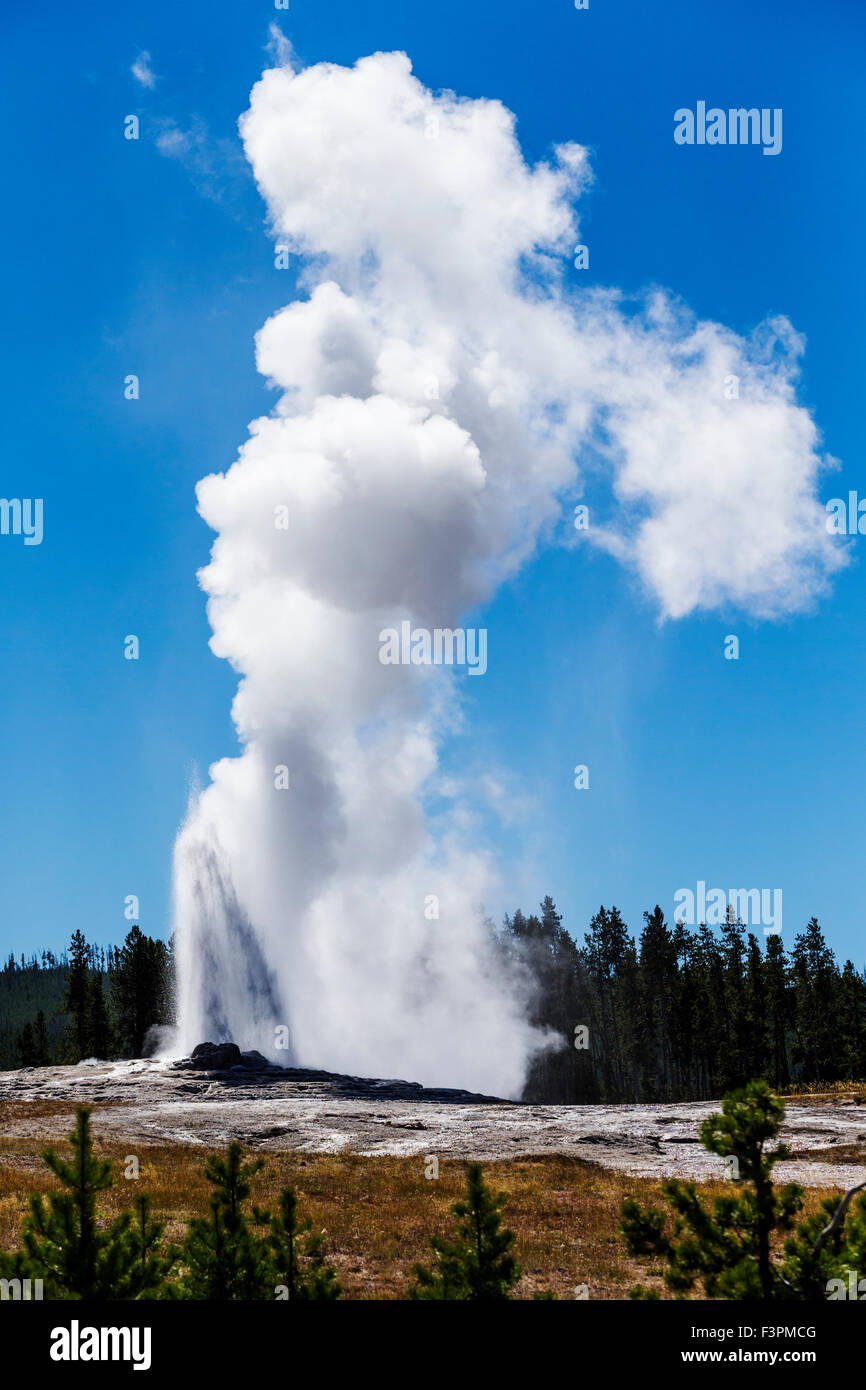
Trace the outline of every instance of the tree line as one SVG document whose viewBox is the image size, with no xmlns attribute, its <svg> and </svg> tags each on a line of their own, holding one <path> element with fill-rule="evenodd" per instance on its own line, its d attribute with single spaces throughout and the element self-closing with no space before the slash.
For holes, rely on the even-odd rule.
<svg viewBox="0 0 866 1390">
<path fill-rule="evenodd" d="M 0 973 L 0 1063 L 5 1067 L 43 1066 L 55 1063 L 76 1063 L 88 1057 L 109 1058 L 144 1056 L 155 1028 L 173 1022 L 173 964 L 171 944 L 147 936 L 135 924 L 120 947 L 104 949 L 88 944 L 81 930 L 74 931 L 69 948 L 59 959 L 49 952 L 19 963 L 11 955 Z"/>
<path fill-rule="evenodd" d="M 848 960 L 840 968 L 814 916 L 786 950 L 779 934 L 760 939 L 729 910 L 722 927 L 669 925 L 660 907 L 645 913 L 640 937 L 634 939 L 616 907 L 599 907 L 580 946 L 567 931 L 552 899 L 546 896 L 538 914 L 507 913 L 500 929 L 488 923 L 495 950 L 529 1001 L 531 1021 L 549 1036 L 550 1045 L 533 1059 L 522 1098 L 533 1103 L 617 1103 L 711 1099 L 760 1076 L 780 1091 L 795 1083 L 815 1085 L 866 1077 L 866 973 Z M 120 948 L 97 950 L 76 930 L 67 955 L 16 962 L 11 956 L 0 973 L 0 1066 L 11 1067 L 78 1061 L 88 1057 L 134 1057 L 146 1054 L 155 1028 L 173 1023 L 173 948 L 133 927 Z"/>
<path fill-rule="evenodd" d="M 797 936 L 789 953 L 778 935 L 767 935 L 762 943 L 730 910 L 720 929 L 668 924 L 660 906 L 644 914 L 644 926 L 636 941 L 616 907 L 599 907 L 580 946 L 568 933 L 549 895 L 537 914 L 509 913 L 495 936 L 501 954 L 522 976 L 531 998 L 531 1020 L 559 1040 L 534 1060 L 522 1098 L 537 1103 L 617 1103 L 711 1099 L 761 1076 L 778 1090 L 796 1083 L 815 1084 L 866 1077 L 866 974 L 849 960 L 840 968 L 814 916 Z"/>
</svg>

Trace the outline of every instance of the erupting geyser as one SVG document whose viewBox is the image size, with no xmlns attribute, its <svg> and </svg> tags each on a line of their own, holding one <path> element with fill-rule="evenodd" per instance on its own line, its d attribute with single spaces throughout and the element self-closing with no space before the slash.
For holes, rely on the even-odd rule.
<svg viewBox="0 0 866 1390">
<path fill-rule="evenodd" d="M 256 419 L 233 467 L 198 484 L 198 509 L 217 535 L 202 581 L 213 631 L 211 647 L 242 675 L 233 710 L 243 754 L 217 762 L 178 839 L 175 865 L 181 1047 L 227 1038 L 279 1060 L 515 1096 L 533 1051 L 547 1042 L 528 1024 L 522 983 L 503 974 L 477 909 L 494 891 L 494 868 L 469 809 L 480 789 L 437 782 L 437 750 L 459 707 L 460 677 L 451 667 L 379 660 L 383 629 L 453 630 L 521 564 L 560 514 L 562 493 L 575 485 L 577 453 L 592 441 L 607 463 L 618 526 L 589 534 L 635 568 L 667 617 L 732 600 L 765 615 L 799 605 L 836 561 L 815 496 L 816 431 L 792 394 L 799 340 L 781 319 L 747 342 L 715 324 L 697 323 L 658 292 L 629 315 L 616 294 L 567 288 L 577 232 L 572 200 L 589 178 L 586 152 L 572 143 L 557 148 L 553 162 L 527 166 L 515 138 L 513 117 L 497 102 L 433 95 L 414 79 L 405 54 L 376 54 L 354 67 L 274 68 L 255 87 L 240 129 L 279 244 L 306 258 L 307 297 L 276 312 L 257 335 L 257 367 L 282 392 L 272 417 Z M 714 544 L 704 525 L 707 495 L 713 497 Z M 740 382 L 735 403 L 724 394 L 730 374 Z M 433 820 L 424 807 L 431 791 L 441 797 Z"/>
</svg>

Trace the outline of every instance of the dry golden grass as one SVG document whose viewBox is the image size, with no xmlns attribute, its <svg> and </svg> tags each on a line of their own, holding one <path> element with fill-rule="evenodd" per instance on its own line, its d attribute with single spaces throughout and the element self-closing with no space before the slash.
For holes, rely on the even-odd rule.
<svg viewBox="0 0 866 1390">
<path fill-rule="evenodd" d="M 439 1179 L 425 1180 L 423 1159 L 292 1153 L 264 1154 L 267 1166 L 256 1181 L 253 1196 L 258 1206 L 273 1203 L 281 1186 L 296 1185 L 304 1216 L 310 1216 L 315 1230 L 324 1230 L 329 1261 L 337 1267 L 346 1298 L 397 1300 L 406 1296 L 413 1262 L 429 1260 L 429 1235 L 452 1233 L 451 1205 L 465 1190 L 465 1164 L 441 1162 Z M 659 1270 L 628 1256 L 617 1230 L 622 1197 L 632 1195 L 644 1202 L 660 1200 L 660 1183 L 618 1174 L 576 1158 L 540 1157 L 485 1164 L 485 1178 L 494 1190 L 506 1192 L 505 1224 L 516 1232 L 516 1252 L 524 1272 L 516 1295 L 530 1299 L 535 1291 L 550 1289 L 560 1298 L 574 1299 L 577 1286 L 585 1283 L 592 1299 L 622 1299 L 637 1281 L 663 1290 Z M 200 1146 L 139 1147 L 140 1178 L 135 1182 L 122 1179 L 123 1163 L 130 1146 L 99 1143 L 97 1112 L 93 1118 L 97 1151 L 116 1162 L 117 1185 L 105 1194 L 100 1209 L 109 1220 L 130 1203 L 133 1192 L 148 1192 L 173 1241 L 180 1239 L 189 1215 L 206 1213 L 210 1188 L 202 1173 L 208 1151 Z M 0 1143 L 0 1246 L 14 1247 L 30 1191 L 47 1192 L 57 1185 L 41 1161 L 39 1141 L 26 1137 Z M 807 1209 L 812 1210 L 830 1189 L 807 1192 Z M 725 1190 L 726 1184 L 708 1183 L 702 1189 L 713 1196 Z M 65 1155 L 69 1145 L 57 1144 Z"/>
<path fill-rule="evenodd" d="M 830 1082 L 799 1082 L 778 1090 L 777 1094 L 786 1099 L 813 1101 L 828 1099 L 834 1102 L 844 1099 L 860 1104 L 866 1103 L 866 1081 L 848 1081 Z"/>
</svg>

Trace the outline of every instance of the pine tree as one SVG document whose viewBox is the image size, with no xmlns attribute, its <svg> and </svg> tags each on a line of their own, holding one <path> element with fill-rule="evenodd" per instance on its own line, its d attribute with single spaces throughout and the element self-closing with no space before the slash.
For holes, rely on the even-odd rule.
<svg viewBox="0 0 866 1390">
<path fill-rule="evenodd" d="M 838 990 L 839 973 L 832 953 L 828 947 L 817 919 L 812 917 L 803 932 L 796 937 L 792 954 L 795 983 L 795 1022 L 797 1037 L 795 1060 L 804 1067 L 806 1077 L 813 1082 L 837 1079 L 841 1070 L 837 1053 L 838 1045 L 834 1021 L 834 1007 Z"/>
<path fill-rule="evenodd" d="M 803 1300 L 850 1298 L 853 1271 L 854 1295 L 860 1301 L 859 1274 L 866 1266 L 866 1199 L 861 1195 L 851 1208 L 852 1199 L 866 1184 L 859 1184 L 840 1197 L 824 1199 L 818 1212 L 800 1222 L 795 1233 L 785 1241 L 779 1276 L 788 1298 Z"/>
<path fill-rule="evenodd" d="M 652 1099 L 665 1098 L 672 1093 L 673 1060 L 671 1035 L 672 1013 L 672 993 L 676 970 L 676 946 L 660 906 L 656 905 L 654 913 L 644 912 L 645 925 L 641 935 L 639 961 L 642 1071 L 644 1092 Z"/>
<path fill-rule="evenodd" d="M 737 917 L 733 906 L 729 903 L 721 929 L 721 953 L 723 961 L 723 988 L 725 1047 L 721 1060 L 721 1088 L 726 1089 L 745 1085 L 750 1075 L 747 1064 L 747 1043 L 748 1027 L 745 992 L 745 963 L 746 949 L 744 924 Z"/>
<path fill-rule="evenodd" d="M 123 1273 L 117 1277 L 114 1298 L 145 1299 L 173 1298 L 177 1296 L 176 1286 L 168 1282 L 179 1252 L 172 1246 L 162 1247 L 164 1223 L 152 1217 L 150 1198 L 145 1193 L 134 1198 L 134 1217 L 125 1229 L 125 1250 L 126 1258 Z"/>
<path fill-rule="evenodd" d="M 336 1270 L 325 1263 L 324 1238 L 321 1233 L 311 1234 L 311 1220 L 299 1220 L 297 1197 L 294 1187 L 287 1187 L 280 1193 L 279 1210 L 276 1214 L 256 1211 L 256 1218 L 270 1227 L 267 1241 L 273 1260 L 274 1287 L 284 1291 L 287 1300 L 332 1301 L 340 1298 L 342 1290 L 336 1276 Z"/>
<path fill-rule="evenodd" d="M 161 1230 L 145 1222 L 148 1238 L 144 1249 L 131 1231 L 130 1213 L 125 1213 L 106 1228 L 100 1225 L 96 1203 L 98 1194 L 114 1185 L 110 1163 L 94 1156 L 89 1119 L 90 1107 L 77 1107 L 75 1127 L 69 1137 L 73 1148 L 72 1162 L 66 1162 L 51 1149 L 43 1151 L 43 1160 L 65 1190 L 48 1194 L 47 1202 L 39 1195 L 31 1196 L 30 1211 L 22 1230 L 23 1249 L 10 1255 L 0 1252 L 0 1273 L 3 1277 L 42 1279 L 48 1299 L 87 1301 L 132 1298 L 149 1293 L 167 1272 L 166 1257 L 157 1252 Z"/>
<path fill-rule="evenodd" d="M 429 1240 L 436 1257 L 434 1269 L 416 1263 L 413 1270 L 415 1281 L 410 1288 L 410 1298 L 414 1300 L 460 1300 L 499 1301 L 511 1299 L 510 1291 L 520 1278 L 523 1271 L 510 1251 L 515 1238 L 512 1231 L 501 1228 L 501 1210 L 506 1200 L 505 1194 L 493 1195 L 483 1180 L 481 1164 L 473 1163 L 467 1169 L 467 1198 L 453 1204 L 452 1210 L 457 1220 L 457 1237 L 452 1243 L 435 1236 Z"/>
<path fill-rule="evenodd" d="M 522 978 L 526 995 L 530 1000 L 529 1021 L 541 1030 L 558 1035 L 561 1041 L 558 1048 L 545 1047 L 532 1061 L 524 1088 L 523 1099 L 543 1101 L 552 1094 L 567 1103 L 588 1098 L 587 1085 L 591 1089 L 592 1063 L 586 1052 L 577 1052 L 571 1044 L 576 1024 L 587 1021 L 580 1016 L 578 999 L 579 955 L 574 941 L 563 928 L 553 900 L 547 895 L 541 904 L 541 916 L 525 917 L 519 909 L 511 919 L 506 915 L 503 934 L 496 942 L 511 967 L 512 978 Z"/>
<path fill-rule="evenodd" d="M 589 933 L 585 934 L 585 958 L 589 976 L 598 1004 L 597 1017 L 589 1029 L 596 1035 L 597 1047 L 595 1054 L 600 1063 L 604 1099 L 610 1101 L 622 1099 L 627 1093 L 625 1083 L 625 1063 L 629 1049 L 625 1036 L 630 1024 L 622 1001 L 621 979 L 632 971 L 635 949 L 618 909 L 601 907 L 591 920 Z"/>
<path fill-rule="evenodd" d="M 122 1055 L 140 1058 L 144 1053 L 147 1034 L 151 1027 L 164 1024 L 169 1021 L 170 971 L 169 951 L 164 942 L 153 939 L 142 933 L 138 925 L 134 925 L 129 931 L 122 947 L 114 953 L 111 987 L 117 1035 Z"/>
<path fill-rule="evenodd" d="M 233 1140 L 228 1147 L 225 1159 L 212 1155 L 206 1163 L 205 1176 L 215 1189 L 210 1201 L 210 1217 L 191 1219 L 183 1249 L 183 1259 L 187 1270 L 182 1286 L 183 1296 L 191 1299 L 224 1301 L 273 1299 L 274 1295 L 274 1279 L 267 1246 L 251 1229 L 244 1207 L 250 1194 L 252 1180 L 264 1165 L 261 1158 L 244 1164 L 241 1145 Z"/>
<path fill-rule="evenodd" d="M 854 1079 L 866 1075 L 866 985 L 862 975 L 857 972 L 852 962 L 847 959 L 839 979 L 836 1001 L 836 1026 L 838 1034 L 838 1053 L 843 1076 L 847 1079 Z"/>
<path fill-rule="evenodd" d="M 759 943 L 754 933 L 748 932 L 745 977 L 743 989 L 743 1004 L 741 1040 L 743 1063 L 743 1078 L 767 1076 L 771 1061 L 772 1050 L 768 1022 L 768 985 L 766 965 L 761 953 Z"/>
<path fill-rule="evenodd" d="M 725 1079 L 730 1073 L 730 1058 L 732 1050 L 727 1009 L 725 999 L 725 970 L 724 957 L 719 943 L 708 926 L 701 924 L 696 934 L 695 962 L 698 990 L 695 1001 L 697 1026 L 696 1033 L 701 1054 L 705 1096 L 717 1095 L 726 1083 Z"/>
<path fill-rule="evenodd" d="M 792 1026 L 792 1004 L 788 961 L 780 934 L 767 937 L 764 970 L 766 985 L 766 1000 L 771 1079 L 774 1085 L 779 1088 L 787 1086 L 790 1081 L 788 1049 L 788 1039 Z"/>
<path fill-rule="evenodd" d="M 69 952 L 69 963 L 65 997 L 60 1011 L 72 1015 L 72 1021 L 65 1040 L 65 1052 L 68 1061 L 79 1062 L 88 1055 L 88 1046 L 90 991 L 89 950 L 85 937 L 79 929 L 72 936 Z"/>
<path fill-rule="evenodd" d="M 34 1030 L 34 1065 L 40 1067 L 50 1065 L 52 1060 L 50 1042 L 44 1013 L 42 1009 L 37 1012 Z"/>
<path fill-rule="evenodd" d="M 771 1173 L 776 1161 L 789 1155 L 786 1146 L 765 1147 L 777 1137 L 785 1106 L 764 1081 L 755 1081 L 725 1097 L 721 1114 L 710 1115 L 701 1126 L 700 1139 L 709 1151 L 735 1162 L 737 1195 L 725 1195 L 706 1205 L 692 1182 L 668 1181 L 661 1188 L 676 1217 L 670 1231 L 665 1214 L 655 1206 L 643 1208 L 631 1198 L 623 1202 L 621 1228 L 630 1254 L 660 1256 L 666 1261 L 665 1283 L 679 1297 L 688 1297 L 699 1280 L 708 1298 L 786 1301 L 829 1297 L 830 1279 L 840 1277 L 866 1255 L 866 1203 L 861 1197 L 846 1227 L 843 1219 L 856 1187 L 842 1198 L 828 1198 L 821 1211 L 795 1224 L 803 1204 L 803 1189 L 795 1183 L 776 1190 Z M 772 1257 L 776 1234 L 792 1232 L 785 1241 L 782 1258 Z M 631 1297 L 657 1299 L 658 1295 L 639 1286 L 631 1291 Z"/>
<path fill-rule="evenodd" d="M 103 1059 L 110 1057 L 113 1050 L 113 1037 L 110 1017 L 104 993 L 102 971 L 94 971 L 90 978 L 88 991 L 87 1032 L 87 1046 L 88 1054 Z"/>
<path fill-rule="evenodd" d="M 682 922 L 676 922 L 673 931 L 673 964 L 674 976 L 671 987 L 671 1041 L 674 1082 L 671 1094 L 673 1099 L 688 1095 L 702 1097 L 706 1081 L 699 1042 L 703 1035 L 704 1019 L 700 1011 L 701 978 L 697 962 L 697 938 Z"/>
<path fill-rule="evenodd" d="M 28 1021 L 24 1025 L 16 1043 L 19 1060 L 19 1065 L 23 1068 L 36 1066 L 36 1043 L 33 1025 Z"/>
</svg>

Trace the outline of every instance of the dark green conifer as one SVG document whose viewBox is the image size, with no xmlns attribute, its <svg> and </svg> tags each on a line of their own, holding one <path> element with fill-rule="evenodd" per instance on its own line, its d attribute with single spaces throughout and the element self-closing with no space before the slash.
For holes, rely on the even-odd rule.
<svg viewBox="0 0 866 1390">
<path fill-rule="evenodd" d="M 699 1281 L 707 1297 L 744 1301 L 821 1299 L 830 1297 L 830 1282 L 859 1267 L 866 1252 L 866 1201 L 861 1197 L 846 1224 L 845 1217 L 856 1187 L 842 1198 L 829 1198 L 817 1214 L 797 1222 L 803 1203 L 803 1189 L 795 1182 L 776 1189 L 772 1179 L 772 1167 L 789 1153 L 785 1145 L 766 1146 L 777 1137 L 785 1106 L 764 1081 L 757 1080 L 725 1097 L 721 1114 L 711 1114 L 701 1125 L 700 1136 L 705 1148 L 729 1161 L 737 1191 L 705 1202 L 693 1182 L 667 1181 L 661 1189 L 675 1216 L 671 1227 L 664 1211 L 626 1198 L 622 1206 L 621 1228 L 630 1255 L 662 1257 L 665 1262 L 664 1282 L 678 1298 L 689 1297 Z M 632 1298 L 659 1298 L 655 1292 L 639 1286 L 631 1290 Z M 777 1235 L 790 1232 L 780 1252 Z"/>
<path fill-rule="evenodd" d="M 87 1054 L 102 1059 L 110 1058 L 113 1051 L 113 1035 L 110 1017 L 103 987 L 103 976 L 101 971 L 94 971 L 91 976 L 88 988 L 87 1041 Z"/>
<path fill-rule="evenodd" d="M 42 1158 L 65 1190 L 48 1194 L 47 1202 L 40 1194 L 32 1196 L 22 1232 L 22 1249 L 11 1254 L 0 1253 L 0 1276 L 43 1280 L 45 1298 L 84 1301 L 152 1297 L 172 1265 L 171 1252 L 161 1255 L 158 1249 L 161 1228 L 150 1222 L 146 1204 L 139 1237 L 132 1228 L 131 1213 L 125 1213 L 108 1226 L 101 1225 L 97 1207 L 98 1194 L 114 1185 L 110 1163 L 94 1156 L 89 1119 L 90 1107 L 76 1109 L 76 1125 L 69 1137 L 73 1148 L 73 1159 L 69 1163 L 47 1148 Z"/>
<path fill-rule="evenodd" d="M 310 1234 L 312 1221 L 299 1219 L 297 1196 L 294 1187 L 287 1187 L 280 1193 L 278 1213 L 257 1212 L 257 1217 L 267 1222 L 269 1229 L 267 1241 L 272 1256 L 275 1285 L 279 1297 L 291 1300 L 322 1301 L 339 1299 L 342 1291 L 334 1268 L 325 1263 L 323 1233 Z"/>
<path fill-rule="evenodd" d="M 274 1282 L 266 1245 L 251 1229 L 245 1209 L 253 1178 L 264 1165 L 260 1158 L 244 1164 L 240 1144 L 233 1140 L 228 1147 L 225 1159 L 212 1155 L 207 1162 L 204 1174 L 215 1189 L 210 1201 L 210 1217 L 191 1219 L 183 1249 L 183 1259 L 186 1269 L 183 1285 L 183 1297 L 199 1300 L 260 1300 L 274 1298 Z"/>
<path fill-rule="evenodd" d="M 433 1269 L 420 1264 L 414 1266 L 415 1281 L 410 1288 L 410 1298 L 417 1300 L 461 1300 L 500 1301 L 510 1299 L 513 1286 L 519 1281 L 522 1271 L 511 1251 L 515 1237 L 512 1231 L 501 1228 L 501 1212 L 506 1200 L 505 1194 L 493 1195 L 483 1180 L 481 1164 L 473 1163 L 467 1169 L 467 1198 L 453 1204 L 452 1210 L 457 1219 L 457 1238 L 451 1242 L 435 1236 L 429 1241 L 436 1257 Z"/>
<path fill-rule="evenodd" d="M 34 1060 L 33 1065 L 41 1067 L 50 1065 L 52 1060 L 51 1049 L 44 1011 L 41 1009 L 37 1012 L 34 1030 Z"/>
<path fill-rule="evenodd" d="M 83 933 L 77 929 L 71 938 L 65 996 L 60 1011 L 71 1015 L 71 1023 L 65 1038 L 65 1059 L 76 1064 L 88 1055 L 90 998 L 89 948 Z"/>
<path fill-rule="evenodd" d="M 16 1042 L 19 1064 L 22 1068 L 36 1066 L 36 1040 L 33 1026 L 29 1021 L 24 1024 Z"/>
</svg>

